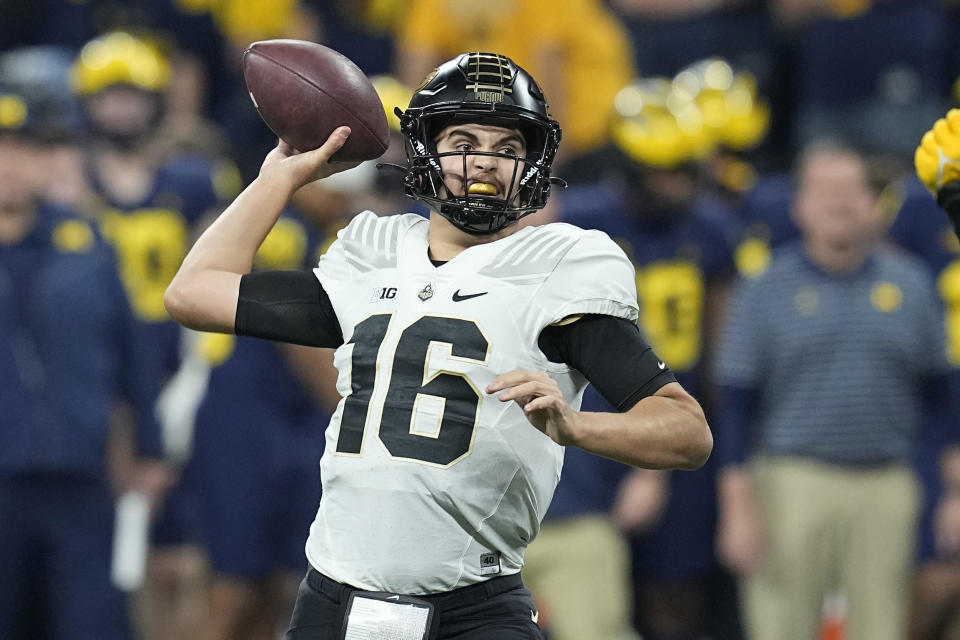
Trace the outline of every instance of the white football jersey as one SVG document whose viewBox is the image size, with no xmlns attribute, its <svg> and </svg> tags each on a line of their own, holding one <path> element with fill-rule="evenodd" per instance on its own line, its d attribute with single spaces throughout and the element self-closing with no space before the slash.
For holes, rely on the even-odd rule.
<svg viewBox="0 0 960 640">
<path fill-rule="evenodd" d="M 320 261 L 315 273 L 332 302 L 346 342 L 334 354 L 341 400 L 326 432 L 326 449 L 320 464 L 324 493 L 305 548 L 311 566 L 334 579 L 364 589 L 416 594 L 443 592 L 521 570 L 525 548 L 537 534 L 560 475 L 564 449 L 530 424 L 514 401 L 502 402 L 484 389 L 498 375 L 516 369 L 547 371 L 558 383 L 571 407 L 578 408 L 586 382 L 580 373 L 563 364 L 550 363 L 537 346 L 541 330 L 573 314 L 606 314 L 636 321 L 638 313 L 633 267 L 619 247 L 606 234 L 559 223 L 521 229 L 506 238 L 469 248 L 438 268 L 428 258 L 428 220 L 414 214 L 380 217 L 365 211 L 350 222 Z"/>
</svg>

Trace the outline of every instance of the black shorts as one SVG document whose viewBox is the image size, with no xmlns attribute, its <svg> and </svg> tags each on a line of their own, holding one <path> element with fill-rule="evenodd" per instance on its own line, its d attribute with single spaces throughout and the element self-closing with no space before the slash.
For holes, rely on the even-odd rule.
<svg viewBox="0 0 960 640">
<path fill-rule="evenodd" d="M 535 622 L 536 611 L 531 594 L 523 585 L 519 574 L 500 577 L 445 593 L 417 597 L 435 604 L 434 639 L 439 640 L 543 640 L 544 636 Z M 340 636 L 349 595 L 356 589 L 331 579 L 311 568 L 300 585 L 290 627 L 286 635 L 286 640 L 337 640 Z"/>
</svg>

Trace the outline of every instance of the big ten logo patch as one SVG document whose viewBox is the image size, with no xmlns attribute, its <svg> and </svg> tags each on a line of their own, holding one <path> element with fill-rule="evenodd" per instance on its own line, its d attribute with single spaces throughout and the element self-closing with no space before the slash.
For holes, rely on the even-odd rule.
<svg viewBox="0 0 960 640">
<path fill-rule="evenodd" d="M 396 287 L 383 287 L 379 288 L 373 288 L 370 301 L 375 302 L 385 300 L 390 300 L 395 299 L 398 291 Z"/>
</svg>

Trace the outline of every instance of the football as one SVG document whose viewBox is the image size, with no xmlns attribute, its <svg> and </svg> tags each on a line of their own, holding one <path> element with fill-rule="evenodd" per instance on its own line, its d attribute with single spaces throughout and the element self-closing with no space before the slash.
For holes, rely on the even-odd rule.
<svg viewBox="0 0 960 640">
<path fill-rule="evenodd" d="M 342 161 L 370 160 L 382 156 L 389 144 L 389 131 L 385 111 L 372 82 L 350 59 L 328 47 L 312 42 L 288 39 L 276 39 L 254 42 L 243 53 L 243 74 L 249 94 L 260 116 L 275 134 L 298 151 L 312 150 L 320 147 L 337 127 L 347 124 L 351 129 L 351 136 L 333 158 Z"/>
</svg>

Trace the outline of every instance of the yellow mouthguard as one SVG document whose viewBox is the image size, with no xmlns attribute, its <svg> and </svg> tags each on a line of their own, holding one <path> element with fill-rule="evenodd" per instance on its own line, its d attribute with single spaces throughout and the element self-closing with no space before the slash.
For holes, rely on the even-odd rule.
<svg viewBox="0 0 960 640">
<path fill-rule="evenodd" d="M 488 183 L 483 183 L 477 182 L 469 185 L 468 192 L 469 194 L 490 195 L 496 195 L 497 191 L 496 186 Z"/>
</svg>

